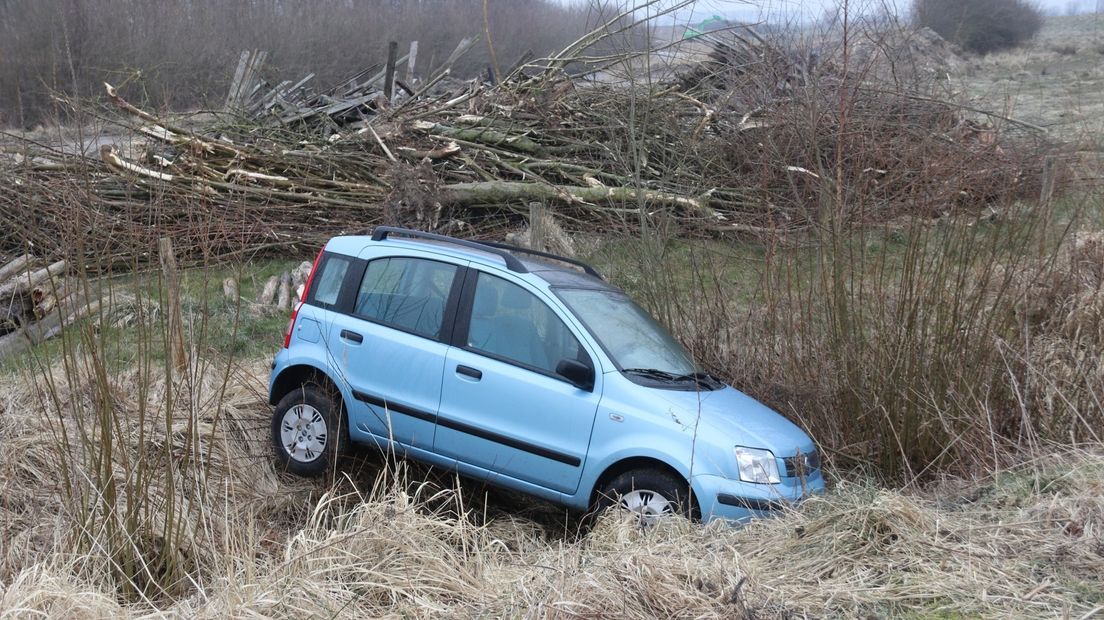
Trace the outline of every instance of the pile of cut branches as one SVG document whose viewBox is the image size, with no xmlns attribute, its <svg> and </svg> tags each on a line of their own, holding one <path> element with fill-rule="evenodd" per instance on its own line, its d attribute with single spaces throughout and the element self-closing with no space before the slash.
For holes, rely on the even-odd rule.
<svg viewBox="0 0 1104 620">
<path fill-rule="evenodd" d="M 195 131 L 133 106 L 108 84 L 106 93 L 113 110 L 103 117 L 141 138 L 136 155 L 105 144 L 97 160 L 27 145 L 18 165 L 0 168 L 7 191 L 0 203 L 16 224 L 0 234 L 0 254 L 18 252 L 29 244 L 53 255 L 94 254 L 104 262 L 140 260 L 161 236 L 170 235 L 194 259 L 231 254 L 305 253 L 332 235 L 364 231 L 381 222 L 483 237 L 520 221 L 522 209 L 532 201 L 547 203 L 567 229 L 614 229 L 657 217 L 676 222 L 686 234 L 768 234 L 806 230 L 820 225 L 829 212 L 851 224 L 885 220 L 907 213 L 934 216 L 956 209 L 974 209 L 1034 192 L 1036 151 L 1010 123 L 977 122 L 977 110 L 867 79 L 868 67 L 847 66 L 847 42 L 813 66 L 779 40 L 734 35 L 698 66 L 694 80 L 641 78 L 633 71 L 644 55 L 631 53 L 586 64 L 585 48 L 608 35 L 608 24 L 555 56 L 525 63 L 496 85 L 473 81 L 456 90 L 429 96 L 429 88 L 393 102 L 374 98 L 368 117 L 320 134 L 317 123 L 266 123 L 251 117 L 223 118 Z M 586 68 L 569 76 L 567 66 Z M 619 67 L 627 77 L 610 78 Z"/>
</svg>

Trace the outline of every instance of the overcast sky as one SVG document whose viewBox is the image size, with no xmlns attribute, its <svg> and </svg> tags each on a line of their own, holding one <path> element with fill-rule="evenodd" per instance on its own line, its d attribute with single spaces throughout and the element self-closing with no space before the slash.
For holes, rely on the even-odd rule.
<svg viewBox="0 0 1104 620">
<path fill-rule="evenodd" d="M 789 16 L 800 17 L 805 19 L 816 18 L 824 14 L 829 8 L 833 9 L 841 4 L 842 0 L 778 0 L 741 2 L 732 0 L 699 0 L 690 8 L 679 12 L 676 19 L 682 23 L 696 23 L 715 14 L 731 19 L 746 21 L 776 20 Z M 1104 0 L 1034 0 L 1047 14 L 1065 14 L 1074 10 L 1078 12 L 1088 12 L 1104 10 Z M 887 5 L 894 8 L 900 13 L 906 13 L 911 0 L 850 0 L 851 7 L 860 9 Z"/>
</svg>

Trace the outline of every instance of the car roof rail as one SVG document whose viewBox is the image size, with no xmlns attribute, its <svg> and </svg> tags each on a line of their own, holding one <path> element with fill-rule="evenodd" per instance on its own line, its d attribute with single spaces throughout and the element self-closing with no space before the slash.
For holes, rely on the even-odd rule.
<svg viewBox="0 0 1104 620">
<path fill-rule="evenodd" d="M 599 279 L 603 280 L 602 276 L 598 271 L 588 264 L 583 261 L 550 253 L 504 243 L 488 241 L 479 242 L 479 243 L 493 248 L 532 255 L 545 258 L 559 261 L 579 267 L 587 274 Z"/>
<path fill-rule="evenodd" d="M 520 273 L 530 272 L 525 266 L 512 252 L 516 252 L 559 261 L 579 267 L 587 274 L 603 281 L 602 275 L 589 264 L 579 260 L 533 249 L 492 241 L 475 241 L 459 239 L 443 235 L 399 227 L 383 226 L 378 226 L 373 230 L 372 241 L 382 241 L 393 235 L 431 240 L 448 243 L 491 253 L 503 258 L 509 270 Z"/>
<path fill-rule="evenodd" d="M 383 226 L 376 226 L 371 237 L 373 241 L 382 241 L 391 236 L 398 236 L 442 242 L 487 252 L 502 257 L 508 269 L 518 273 L 528 273 L 528 269 L 517 257 L 501 248 L 497 248 L 481 242 L 459 239 L 443 235 L 399 227 Z"/>
</svg>

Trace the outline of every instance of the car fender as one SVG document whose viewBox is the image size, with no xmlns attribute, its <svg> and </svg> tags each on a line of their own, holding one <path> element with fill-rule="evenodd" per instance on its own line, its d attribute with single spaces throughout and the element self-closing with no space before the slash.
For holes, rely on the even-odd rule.
<svg viewBox="0 0 1104 620">
<path fill-rule="evenodd" d="M 269 384 L 270 401 L 274 389 L 279 381 L 289 372 L 296 372 L 296 368 L 311 368 L 330 379 L 337 387 L 344 402 L 350 402 L 353 397 L 351 389 L 348 383 L 333 365 L 313 355 L 293 355 L 286 349 L 278 353 Z"/>
</svg>

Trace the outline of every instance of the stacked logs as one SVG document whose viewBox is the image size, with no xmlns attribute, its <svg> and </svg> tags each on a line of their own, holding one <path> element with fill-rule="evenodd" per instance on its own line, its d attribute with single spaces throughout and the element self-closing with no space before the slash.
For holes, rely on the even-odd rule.
<svg viewBox="0 0 1104 620">
<path fill-rule="evenodd" d="M 99 301 L 90 299 L 85 292 L 66 276 L 68 263 L 64 260 L 45 265 L 31 255 L 22 255 L 0 267 L 0 358 L 1 360 L 58 334 L 62 327 L 99 309 Z"/>
</svg>

